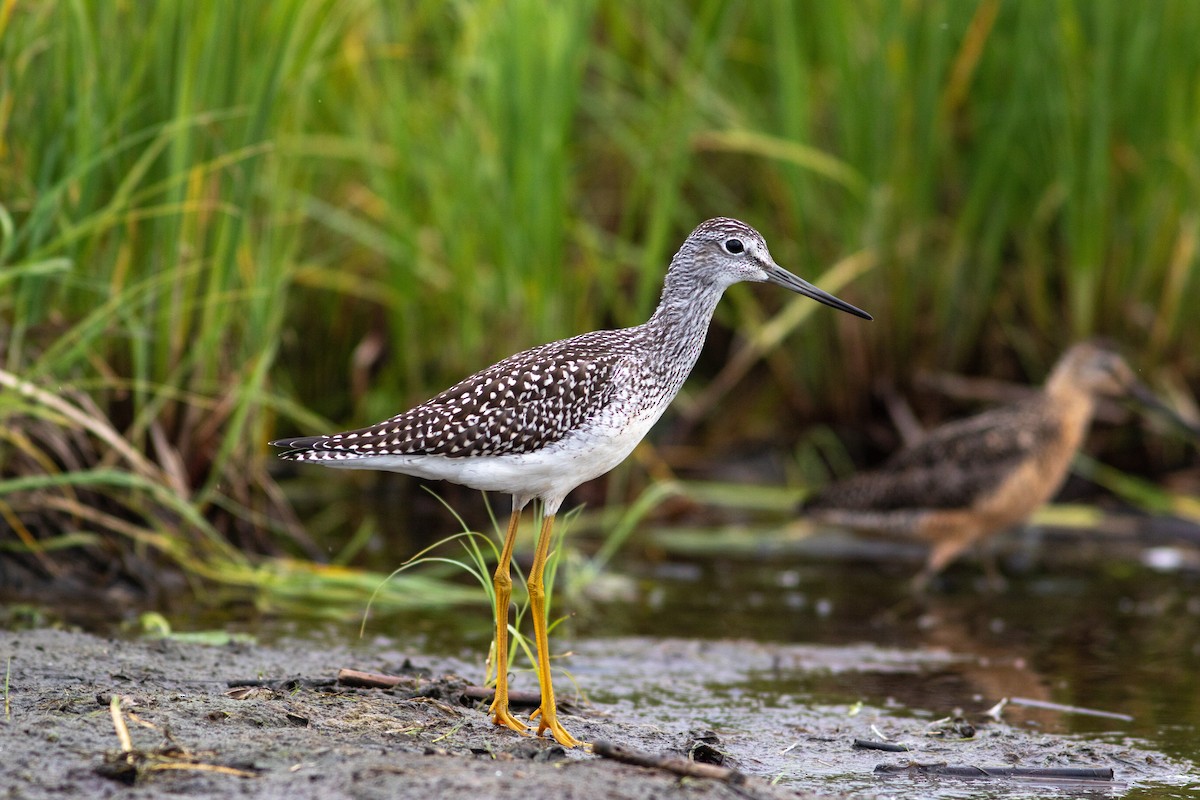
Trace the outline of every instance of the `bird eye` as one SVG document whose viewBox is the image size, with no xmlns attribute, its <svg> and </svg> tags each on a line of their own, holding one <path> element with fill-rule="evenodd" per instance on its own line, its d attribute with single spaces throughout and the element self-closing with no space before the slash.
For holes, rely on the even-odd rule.
<svg viewBox="0 0 1200 800">
<path fill-rule="evenodd" d="M 745 248 L 743 242 L 735 237 L 724 241 L 724 247 L 726 251 L 732 254 L 738 254 L 743 252 Z"/>
</svg>

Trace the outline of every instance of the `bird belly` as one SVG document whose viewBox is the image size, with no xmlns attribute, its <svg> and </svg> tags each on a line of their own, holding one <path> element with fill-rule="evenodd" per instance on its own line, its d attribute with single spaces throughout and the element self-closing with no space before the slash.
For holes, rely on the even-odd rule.
<svg viewBox="0 0 1200 800">
<path fill-rule="evenodd" d="M 973 511 L 979 516 L 983 526 L 990 531 L 997 531 L 1026 522 L 1030 516 L 1055 495 L 1065 480 L 1069 465 L 1069 453 L 1068 457 L 1025 462 L 1016 469 L 990 493 L 980 498 L 974 505 Z"/>
</svg>

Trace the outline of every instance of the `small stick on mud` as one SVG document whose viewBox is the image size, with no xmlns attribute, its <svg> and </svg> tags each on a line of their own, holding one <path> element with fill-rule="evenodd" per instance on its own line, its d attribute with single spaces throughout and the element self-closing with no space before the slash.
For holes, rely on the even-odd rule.
<svg viewBox="0 0 1200 800">
<path fill-rule="evenodd" d="M 1008 700 L 1009 705 L 1015 705 L 1092 716 L 1114 719 L 1132 722 L 1134 717 L 1126 714 L 1100 710 L 1020 697 L 1013 697 Z"/>
<path fill-rule="evenodd" d="M 913 762 L 898 764 L 878 764 L 873 771 L 879 774 L 919 773 L 923 775 L 931 775 L 966 778 L 1016 778 L 1055 781 L 1114 781 L 1114 771 L 1110 768 L 1040 768 L 1006 767 L 953 766 L 942 763 L 936 764 L 922 764 Z"/>
<path fill-rule="evenodd" d="M 509 690 L 509 697 L 510 707 L 526 707 L 535 708 L 540 706 L 541 702 L 540 692 L 521 691 Z M 495 692 L 494 687 L 485 687 L 474 685 L 468 685 L 462 689 L 462 696 L 469 699 L 489 702 L 494 698 Z M 573 704 L 570 697 L 565 697 L 558 700 L 558 705 L 562 707 Z"/>
<path fill-rule="evenodd" d="M 426 679 L 408 676 L 397 676 L 343 668 L 338 671 L 337 682 L 341 685 L 364 688 L 393 688 L 402 684 L 418 687 L 423 683 L 434 683 Z M 540 692 L 509 691 L 509 703 L 515 707 L 528 707 L 535 708 L 540 706 L 541 700 Z M 467 684 L 461 691 L 462 697 L 472 700 L 491 701 L 494 697 L 495 692 L 494 688 Z M 560 702 L 570 703 L 569 699 Z"/>
<path fill-rule="evenodd" d="M 858 739 L 856 738 L 853 743 L 854 748 L 877 750 L 891 752 L 908 752 L 911 748 L 906 745 L 896 743 L 871 740 Z"/>
<path fill-rule="evenodd" d="M 398 676 L 354 670 L 346 668 L 338 670 L 337 683 L 348 686 L 367 688 L 393 688 L 402 683 L 417 683 L 417 679 L 405 676 Z"/>
<path fill-rule="evenodd" d="M 743 785 L 746 781 L 745 774 L 729 768 L 694 762 L 677 756 L 665 755 L 656 755 L 632 750 L 601 739 L 593 743 L 593 752 L 597 755 L 633 765 L 654 769 L 659 769 L 683 776 L 704 778 L 722 781 L 735 785 Z"/>
</svg>

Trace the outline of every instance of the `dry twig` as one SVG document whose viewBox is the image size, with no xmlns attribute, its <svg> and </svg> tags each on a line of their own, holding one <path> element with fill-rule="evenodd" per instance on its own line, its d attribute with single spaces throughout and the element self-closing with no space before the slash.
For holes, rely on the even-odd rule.
<svg viewBox="0 0 1200 800">
<path fill-rule="evenodd" d="M 880 764 L 875 767 L 875 774 L 888 774 L 917 773 L 923 775 L 930 775 L 966 778 L 1010 778 L 1037 779 L 1047 781 L 1114 781 L 1114 774 L 1112 768 L 1046 768 L 957 766 L 942 763 L 934 764 L 923 764 L 915 762 L 906 762 L 899 764 Z"/>
<path fill-rule="evenodd" d="M 593 752 L 599 756 L 642 767 L 667 771 L 681 776 L 703 778 L 722 781 L 735 785 L 744 784 L 747 776 L 743 773 L 729 768 L 694 762 L 674 755 L 656 755 L 633 750 L 599 739 L 592 746 Z"/>
</svg>

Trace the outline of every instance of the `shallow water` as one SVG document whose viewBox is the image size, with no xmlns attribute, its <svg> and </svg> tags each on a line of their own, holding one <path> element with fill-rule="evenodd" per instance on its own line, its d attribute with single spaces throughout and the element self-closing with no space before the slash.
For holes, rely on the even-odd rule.
<svg viewBox="0 0 1200 800">
<path fill-rule="evenodd" d="M 1133 716 L 1133 721 L 1008 706 L 1003 719 L 1028 729 L 1112 742 L 1139 741 L 1170 757 L 1200 764 L 1200 576 L 1183 570 L 1159 571 L 1138 562 L 1162 563 L 1163 558 L 1127 558 L 1069 566 L 1055 558 L 1007 572 L 1007 588 L 990 592 L 977 568 L 957 566 L 934 592 L 914 602 L 905 589 L 914 567 L 903 563 L 887 566 L 854 559 L 788 559 L 777 554 L 766 558 L 672 561 L 631 567 L 639 577 L 640 601 L 613 604 L 580 620 L 581 631 L 597 636 L 612 634 L 700 637 L 740 636 L 771 642 L 840 646 L 862 642 L 925 654 L 940 652 L 960 657 L 919 674 L 819 670 L 792 680 L 766 674 L 743 688 L 767 699 L 775 693 L 816 704 L 863 702 L 870 706 L 943 716 L 958 710 L 974 716 L 1007 697 L 1031 698 Z M 1189 786 L 1134 786 L 1126 795 L 1133 799 L 1200 795 L 1200 777 L 1194 775 Z"/>
<path fill-rule="evenodd" d="M 1132 716 L 1132 721 L 1008 705 L 1003 720 L 1027 730 L 1079 736 L 1080 741 L 1139 742 L 1167 756 L 1200 763 L 1200 582 L 1195 575 L 1159 572 L 1127 563 L 1110 570 L 1010 575 L 1007 588 L 999 593 L 979 589 L 970 571 L 956 570 L 945 588 L 914 604 L 905 594 L 906 574 L 863 563 L 766 563 L 725 560 L 642 565 L 639 585 L 650 603 L 616 603 L 581 614 L 576 625 L 581 634 L 704 637 L 740 636 L 760 641 L 842 647 L 858 643 L 901 649 L 917 662 L 933 653 L 960 657 L 924 666 L 916 676 L 903 671 L 818 669 L 814 672 L 756 674 L 736 688 L 768 705 L 776 697 L 824 706 L 859 703 L 903 714 L 946 716 L 958 710 L 973 720 L 1005 697 L 1047 701 Z M 1137 783 L 1119 794 L 1133 798 L 1200 797 L 1200 775 L 1156 784 Z M 895 780 L 858 782 L 843 775 L 835 779 L 836 788 L 892 791 Z M 996 788 L 964 788 L 972 796 L 1041 796 L 1038 791 L 1019 787 Z M 802 788 L 822 788 L 808 773 Z"/>
</svg>

